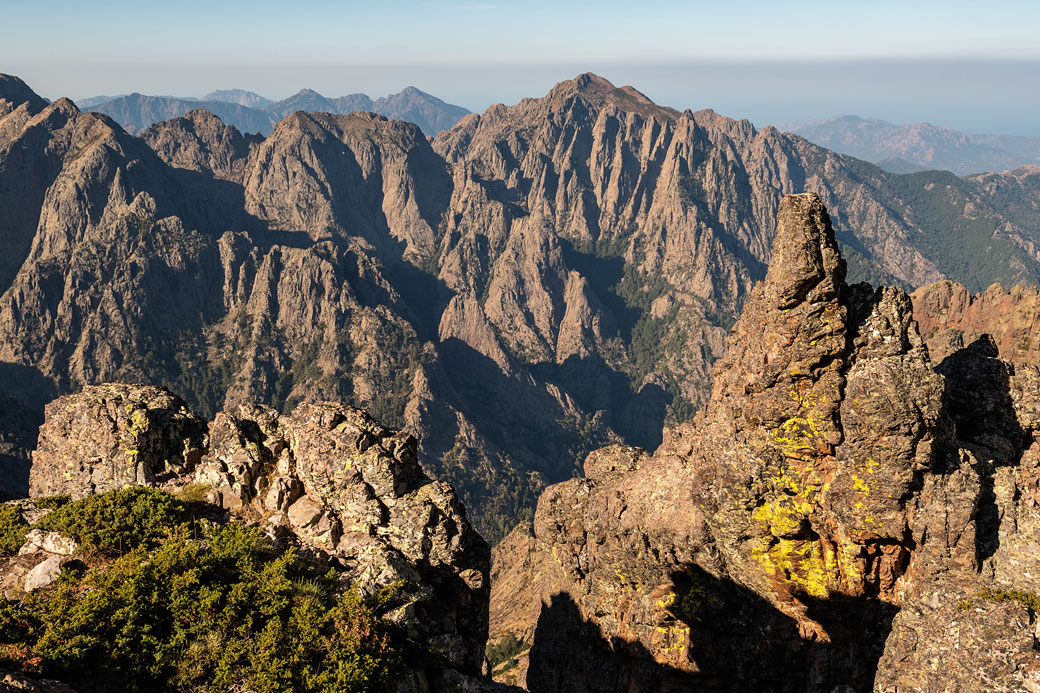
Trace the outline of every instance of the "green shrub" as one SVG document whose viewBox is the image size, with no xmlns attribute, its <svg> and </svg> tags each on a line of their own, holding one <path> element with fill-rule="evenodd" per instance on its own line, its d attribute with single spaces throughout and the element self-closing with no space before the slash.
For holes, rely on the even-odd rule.
<svg viewBox="0 0 1040 693">
<path fill-rule="evenodd" d="M 65 494 L 33 498 L 33 502 L 38 508 L 51 509 L 56 509 L 70 502 L 71 500 L 71 496 Z"/>
<path fill-rule="evenodd" d="M 508 633 L 499 638 L 493 643 L 488 643 L 485 653 L 492 670 L 496 669 L 502 664 L 514 660 L 516 656 L 523 652 L 526 646 L 523 641 L 517 638 L 514 633 Z"/>
<path fill-rule="evenodd" d="M 262 693 L 277 691 L 366 691 L 393 690 L 402 660 L 397 633 L 378 615 L 391 606 L 392 588 L 366 600 L 355 590 L 342 588 L 335 572 L 317 573 L 289 551 L 279 553 L 256 527 L 180 521 L 185 511 L 170 494 L 133 488 L 134 494 L 116 491 L 69 504 L 51 515 L 64 512 L 60 527 L 97 547 L 111 548 L 116 537 L 122 537 L 121 555 L 100 562 L 80 574 L 64 571 L 55 586 L 32 593 L 20 605 L 0 600 L 0 666 L 62 680 L 82 691 L 137 691 L 145 681 L 151 691 L 223 691 L 242 688 Z M 129 509 L 137 520 L 146 520 L 147 529 L 140 533 L 99 527 L 86 531 L 89 518 L 108 521 L 116 508 Z M 146 517 L 145 508 L 153 509 L 155 517 Z"/>
<path fill-rule="evenodd" d="M 985 599 L 996 602 L 1000 602 L 1013 601 L 1023 605 L 1035 613 L 1040 613 L 1040 595 L 1026 591 L 983 588 L 978 594 L 979 597 Z"/>
<path fill-rule="evenodd" d="M 83 546 L 106 556 L 118 556 L 139 547 L 154 548 L 175 529 L 193 518 L 189 504 L 159 490 L 142 487 L 130 487 L 69 502 L 59 507 L 36 524 L 39 528 L 73 537 Z"/>
<path fill-rule="evenodd" d="M 28 524 L 23 520 L 20 513 L 15 507 L 3 504 L 0 508 L 0 556 L 14 555 L 24 543 L 26 533 L 29 528 Z"/>
</svg>

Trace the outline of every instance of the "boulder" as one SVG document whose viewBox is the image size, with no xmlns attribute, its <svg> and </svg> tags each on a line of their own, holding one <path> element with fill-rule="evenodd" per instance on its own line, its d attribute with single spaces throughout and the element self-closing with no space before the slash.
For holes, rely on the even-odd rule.
<svg viewBox="0 0 1040 693">
<path fill-rule="evenodd" d="M 61 569 L 61 557 L 57 555 L 52 555 L 47 557 L 28 572 L 25 577 L 24 586 L 24 592 L 30 592 L 48 586 L 57 580 Z"/>
<path fill-rule="evenodd" d="M 62 535 L 56 532 L 52 532 L 39 529 L 32 529 L 27 532 L 25 544 L 19 549 L 18 554 L 23 555 L 42 551 L 63 556 L 71 555 L 78 549 L 78 543 L 73 539 Z"/>
</svg>

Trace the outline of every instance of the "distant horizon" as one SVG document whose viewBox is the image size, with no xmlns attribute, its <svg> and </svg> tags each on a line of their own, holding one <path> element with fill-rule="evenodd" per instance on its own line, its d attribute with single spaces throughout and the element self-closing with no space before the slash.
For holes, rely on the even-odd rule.
<svg viewBox="0 0 1040 693">
<path fill-rule="evenodd" d="M 220 89 L 242 89 L 278 101 L 310 88 L 330 98 L 360 92 L 377 99 L 413 86 L 440 99 L 478 113 L 495 103 L 515 104 L 524 98 L 544 96 L 554 85 L 587 71 L 602 75 L 619 87 L 629 83 L 659 104 L 681 110 L 710 108 L 728 117 L 749 120 L 758 127 L 852 115 L 883 120 L 899 126 L 926 123 L 971 133 L 1040 136 L 1040 93 L 1021 87 L 1040 74 L 1040 60 L 921 59 L 748 61 L 744 60 L 583 64 L 417 65 L 388 63 L 359 65 L 204 66 L 84 65 L 57 71 L 3 62 L 0 71 L 18 76 L 40 95 L 52 100 L 65 96 L 75 101 L 102 95 L 116 96 L 133 93 L 195 99 Z"/>
<path fill-rule="evenodd" d="M 374 96 L 395 93 L 410 85 L 478 113 L 490 105 L 543 96 L 554 84 L 590 70 L 619 85 L 631 84 L 660 104 L 682 109 L 711 108 L 732 118 L 746 118 L 757 126 L 854 114 L 900 124 L 927 122 L 973 133 L 1040 136 L 1040 40 L 1040 2 L 1021 0 L 984 4 L 962 0 L 877 0 L 866 5 L 804 0 L 780 4 L 766 0 L 746 0 L 726 5 L 685 0 L 646 0 L 638 5 L 621 0 L 531 0 L 523 4 L 496 0 L 391 0 L 377 4 L 355 0 L 301 0 L 290 5 L 272 0 L 185 0 L 174 5 L 123 0 L 54 0 L 48 3 L 10 3 L 4 18 L 11 30 L 0 48 L 0 70 L 20 76 L 43 96 L 79 98 L 130 93 L 203 95 L 216 89 L 241 88 L 278 100 L 307 87 L 329 96 L 361 92 Z"/>
</svg>

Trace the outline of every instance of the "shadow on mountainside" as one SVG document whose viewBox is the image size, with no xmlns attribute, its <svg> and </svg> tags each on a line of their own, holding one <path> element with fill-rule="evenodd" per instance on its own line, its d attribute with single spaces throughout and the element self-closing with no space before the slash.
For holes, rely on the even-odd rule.
<svg viewBox="0 0 1040 693">
<path fill-rule="evenodd" d="M 449 338 L 439 345 L 452 386 L 460 397 L 456 405 L 481 431 L 492 444 L 525 463 L 531 469 L 545 474 L 550 483 L 570 478 L 576 474 L 577 458 L 596 446 L 596 440 L 588 439 L 584 432 L 576 430 L 573 421 L 569 421 L 564 407 L 532 377 L 522 371 L 511 375 L 504 373 L 496 362 L 458 338 Z"/>
<path fill-rule="evenodd" d="M 0 421 L 4 422 L 0 428 L 0 493 L 22 498 L 28 494 L 31 450 L 36 446 L 38 430 L 43 421 L 43 406 L 56 396 L 54 384 L 42 375 L 37 368 L 8 362 L 0 362 Z"/>
<path fill-rule="evenodd" d="M 822 625 L 829 641 L 804 639 L 796 621 L 753 592 L 729 580 L 716 578 L 696 567 L 672 576 L 676 598 L 671 610 L 672 619 L 650 625 L 659 633 L 689 627 L 689 644 L 678 652 L 682 668 L 658 663 L 640 642 L 630 642 L 616 636 L 605 638 L 596 624 L 585 620 L 571 596 L 558 592 L 547 606 L 543 604 L 530 654 L 527 684 L 532 693 L 571 691 L 575 693 L 640 693 L 680 691 L 755 691 L 784 693 L 798 691 L 871 691 L 879 658 L 898 608 L 875 599 L 838 596 L 825 599 L 801 596 L 807 616 Z"/>
<path fill-rule="evenodd" d="M 544 475 L 548 483 L 556 483 L 577 475 L 587 453 L 610 442 L 604 424 L 622 436 L 626 443 L 652 450 L 660 444 L 663 424 L 672 395 L 659 386 L 649 383 L 634 393 L 627 378 L 609 367 L 598 356 L 570 357 L 563 364 L 543 363 L 528 366 L 514 374 L 505 374 L 497 363 L 462 340 L 451 337 L 438 345 L 453 388 L 460 398 L 453 404 L 475 424 L 492 444 Z M 599 423 L 575 421 L 565 406 L 552 395 L 546 385 L 559 387 L 584 413 L 607 412 L 607 419 Z"/>
<path fill-rule="evenodd" d="M 562 364 L 552 363 L 533 364 L 530 368 L 535 376 L 547 382 L 552 382 L 562 387 L 585 412 L 605 411 L 609 413 L 611 428 L 623 437 L 626 443 L 650 450 L 656 449 L 661 443 L 664 424 L 673 395 L 657 384 L 647 383 L 637 390 L 627 376 L 609 366 L 598 354 L 584 356 L 570 355 Z"/>
<path fill-rule="evenodd" d="M 937 366 L 936 370 L 947 379 L 947 406 L 956 426 L 956 435 L 959 442 L 976 454 L 981 484 L 981 492 L 977 514 L 976 550 L 980 562 L 994 555 L 999 545 L 1000 516 L 994 491 L 994 475 L 997 467 L 1018 466 L 1023 451 L 1028 445 L 1028 435 L 1019 424 L 1011 391 L 1011 379 L 1015 366 L 998 358 L 998 349 L 991 335 L 984 334 L 972 343 L 952 353 Z"/>
</svg>

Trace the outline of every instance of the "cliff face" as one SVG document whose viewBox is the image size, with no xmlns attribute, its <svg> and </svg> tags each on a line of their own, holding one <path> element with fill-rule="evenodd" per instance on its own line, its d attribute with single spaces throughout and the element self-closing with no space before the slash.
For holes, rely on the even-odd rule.
<svg viewBox="0 0 1040 693">
<path fill-rule="evenodd" d="M 538 611 L 492 587 L 492 639 L 511 632 L 532 645 L 520 667 L 529 690 L 830 690 L 843 684 L 855 690 L 970 689 L 980 675 L 996 689 L 1017 690 L 1040 681 L 1039 655 L 1027 638 L 1033 613 L 1007 594 L 1033 591 L 1034 552 L 1026 546 L 1038 516 L 1031 500 L 1037 372 L 1032 368 L 1011 370 L 985 343 L 961 350 L 935 369 L 913 320 L 910 298 L 899 289 L 848 286 L 829 217 L 816 195 L 794 195 L 781 202 L 770 270 L 752 293 L 717 365 L 712 397 L 694 422 L 671 430 L 655 455 L 619 446 L 596 451 L 585 462 L 585 477 L 549 487 L 539 500 L 531 538 L 521 528 L 497 549 L 492 570 L 498 585 L 524 585 L 526 599 L 541 601 Z M 957 666 L 936 669 L 928 664 L 946 648 L 951 626 L 962 637 Z"/>
<path fill-rule="evenodd" d="M 658 447 L 663 424 L 688 420 L 709 397 L 711 366 L 722 353 L 725 334 L 766 271 L 779 201 L 784 193 L 814 189 L 837 211 L 832 224 L 855 277 L 872 276 L 912 286 L 946 277 L 962 265 L 935 253 L 935 233 L 949 227 L 1004 253 L 978 271 L 991 278 L 1040 276 L 1028 227 L 1032 179 L 1029 175 L 896 183 L 902 179 L 769 128 L 760 131 L 710 112 L 682 113 L 656 105 L 637 91 L 585 74 L 538 98 L 468 116 L 430 142 L 417 127 L 371 114 L 292 113 L 263 138 L 244 135 L 200 110 L 157 124 L 135 139 L 102 114 L 82 114 L 66 99 L 48 105 L 21 85 L 7 84 L 0 116 L 0 193 L 8 251 L 0 261 L 0 387 L 21 421 L 39 421 L 45 401 L 89 384 L 119 379 L 169 385 L 204 415 L 258 400 L 284 411 L 305 398 L 347 401 L 419 436 L 421 463 L 460 490 L 482 531 L 498 539 L 530 510 L 544 485 L 571 477 L 589 450 L 610 443 Z M 11 433 L 10 454 L 22 459 L 11 484 L 23 490 L 30 433 Z M 963 227 L 936 222 L 935 209 L 972 222 Z M 955 238 L 943 248 L 969 247 Z"/>
<path fill-rule="evenodd" d="M 230 513 L 230 519 L 260 524 L 271 535 L 340 570 L 365 594 L 401 582 L 405 601 L 393 616 L 430 650 L 430 664 L 410 663 L 414 677 L 405 690 L 440 690 L 450 682 L 479 687 L 487 631 L 488 547 L 470 524 L 452 488 L 429 479 L 418 463 L 416 441 L 411 435 L 383 429 L 363 411 L 338 403 L 302 404 L 285 416 L 265 406 L 243 406 L 207 421 L 189 411 L 184 401 L 162 388 L 105 383 L 48 403 L 32 465 L 31 490 L 33 497 L 67 494 L 75 498 L 129 486 L 146 486 L 174 490 L 195 482 L 208 490 L 208 501 Z"/>
<path fill-rule="evenodd" d="M 1001 358 L 1016 363 L 1035 365 L 1040 362 L 1040 323 L 1040 293 L 1036 288 L 1019 285 L 1008 291 L 996 284 L 990 286 L 986 291 L 973 295 L 962 285 L 948 280 L 922 287 L 913 293 L 914 316 L 936 362 L 980 338 L 984 334 L 992 336 Z"/>
</svg>

